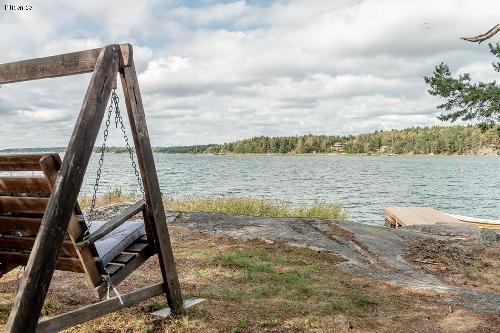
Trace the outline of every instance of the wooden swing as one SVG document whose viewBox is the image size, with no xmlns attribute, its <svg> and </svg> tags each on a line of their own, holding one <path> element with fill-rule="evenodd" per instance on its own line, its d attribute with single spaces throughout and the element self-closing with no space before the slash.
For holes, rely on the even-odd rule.
<svg viewBox="0 0 500 333">
<path fill-rule="evenodd" d="M 62 163 L 57 154 L 11 155 L 0 156 L 0 171 L 42 171 L 44 176 L 32 177 L 0 177 L 0 275 L 20 265 L 27 265 L 7 323 L 6 332 L 58 331 L 161 294 L 165 294 L 171 311 L 179 313 L 185 306 L 196 302 L 183 302 L 172 250 L 140 92 L 133 60 L 132 45 L 122 44 L 78 52 L 4 64 L 0 64 L 0 84 L 94 72 Z M 118 73 L 121 79 L 144 192 L 144 199 L 139 201 L 89 235 L 77 199 L 114 83 Z M 102 297 L 110 287 L 118 284 L 156 252 L 158 256 L 163 282 L 130 293 L 108 299 L 61 315 L 39 321 L 40 313 L 55 269 L 86 273 L 98 296 Z M 97 255 L 96 244 L 114 230 L 125 224 L 129 218 L 142 211 L 145 235 L 136 238 L 121 251 L 105 262 Z"/>
</svg>

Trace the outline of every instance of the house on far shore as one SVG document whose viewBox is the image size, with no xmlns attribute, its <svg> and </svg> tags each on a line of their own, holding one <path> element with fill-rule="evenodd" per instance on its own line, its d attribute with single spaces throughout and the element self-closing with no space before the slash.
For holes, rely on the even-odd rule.
<svg viewBox="0 0 500 333">
<path fill-rule="evenodd" d="M 344 150 L 344 144 L 340 142 L 336 142 L 332 145 L 331 149 L 332 147 L 332 153 L 333 151 L 338 152 L 343 152 Z"/>
<path fill-rule="evenodd" d="M 389 147 L 387 146 L 381 146 L 379 149 L 379 153 L 385 153 L 387 152 Z"/>
</svg>

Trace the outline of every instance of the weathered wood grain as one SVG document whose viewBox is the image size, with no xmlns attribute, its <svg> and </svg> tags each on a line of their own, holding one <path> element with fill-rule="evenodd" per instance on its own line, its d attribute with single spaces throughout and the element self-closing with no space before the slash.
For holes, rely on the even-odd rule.
<svg viewBox="0 0 500 333">
<path fill-rule="evenodd" d="M 6 332 L 34 332 L 36 328 L 41 309 L 56 265 L 57 256 L 62 243 L 76 203 L 83 179 L 98 133 L 111 92 L 114 79 L 118 71 L 118 45 L 111 45 L 103 48 L 100 52 L 92 78 L 85 96 L 83 104 L 65 155 L 62 167 L 51 196 L 31 254 L 26 267 L 26 271 L 13 305 L 6 327 Z M 24 78 L 33 78 L 32 75 Z"/>
<path fill-rule="evenodd" d="M 9 212 L 24 213 L 43 214 L 47 206 L 49 199 L 47 198 L 23 197 L 0 196 L 0 212 Z"/>
<path fill-rule="evenodd" d="M 60 257 L 57 259 L 56 268 L 58 270 L 69 271 L 73 272 L 82 273 L 84 272 L 83 268 L 79 259 L 76 258 Z M 12 265 L 13 264 L 18 266 L 27 264 L 29 258 L 29 254 L 25 253 L 14 252 L 6 251 L 0 251 L 0 261 L 7 262 Z"/>
<path fill-rule="evenodd" d="M 129 67 L 123 68 L 120 72 L 124 94 L 139 165 L 145 193 L 146 205 L 144 217 L 148 237 L 153 236 L 154 243 L 158 254 L 162 275 L 165 285 L 166 296 L 170 307 L 174 312 L 182 312 L 183 308 L 183 303 L 182 296 L 170 240 L 157 174 L 149 137 L 140 90 L 133 60 L 132 60 Z"/>
<path fill-rule="evenodd" d="M 7 155 L 0 155 L 0 171 L 41 171 L 41 167 L 39 161 L 45 155 L 41 154 L 11 154 Z"/>
<path fill-rule="evenodd" d="M 0 216 L 0 233 L 11 232 L 15 231 L 32 233 L 35 234 L 37 233 L 41 223 L 41 218 L 24 217 L 10 216 Z"/>
<path fill-rule="evenodd" d="M 112 263 L 118 263 L 125 264 L 132 260 L 133 258 L 137 256 L 137 254 L 126 253 L 122 253 L 120 254 L 112 260 Z"/>
<path fill-rule="evenodd" d="M 85 73 L 91 72 L 94 70 L 101 48 L 88 50 L 58 55 L 40 58 L 26 60 L 3 64 L 0 64 L 0 84 L 10 83 L 31 80 L 50 78 Z"/>
<path fill-rule="evenodd" d="M 0 84 L 4 84 L 32 80 L 59 77 L 92 72 L 95 68 L 101 48 L 100 48 L 46 57 L 31 59 L 8 63 L 0 64 Z M 130 44 L 120 44 L 121 54 L 119 60 L 119 64 L 120 68 L 128 66 L 132 58 L 132 48 Z"/>
<path fill-rule="evenodd" d="M 420 225 L 443 223 L 456 223 L 460 224 L 461 222 L 456 219 L 437 210 L 431 207 L 384 207 L 384 213 L 385 219 L 392 225 L 397 227 L 401 226 Z"/>
<path fill-rule="evenodd" d="M 132 64 L 133 56 L 133 49 L 131 45 L 132 44 L 125 43 L 127 44 L 120 44 L 120 52 L 121 50 L 120 57 L 120 69 L 127 67 L 128 67 Z"/>
<path fill-rule="evenodd" d="M 118 297 L 115 297 L 68 312 L 51 318 L 40 320 L 36 332 L 56 332 L 93 319 L 100 316 L 116 311 L 120 309 L 143 301 L 155 296 L 160 295 L 163 291 L 163 283 L 159 283 L 121 296 L 123 303 L 122 305 Z"/>
<path fill-rule="evenodd" d="M 39 194 L 46 193 L 50 193 L 50 189 L 48 181 L 45 177 L 39 177 L 35 176 L 29 177 L 19 177 L 21 176 L 14 177 L 6 176 L 2 176 L 0 179 L 0 193 L 28 193 L 32 194 L 34 193 Z"/>
<path fill-rule="evenodd" d="M 0 249 L 4 250 L 8 249 L 11 251 L 19 250 L 20 251 L 30 251 L 33 247 L 35 241 L 35 237 L 24 236 L 6 235 L 0 235 Z M 73 244 L 70 240 L 65 240 L 62 244 L 59 252 L 61 256 L 67 257 L 71 257 L 78 258 L 75 248 Z"/>
</svg>

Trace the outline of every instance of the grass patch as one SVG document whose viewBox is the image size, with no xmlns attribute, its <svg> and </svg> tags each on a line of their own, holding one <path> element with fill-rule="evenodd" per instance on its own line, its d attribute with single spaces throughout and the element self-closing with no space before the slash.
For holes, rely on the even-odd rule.
<svg viewBox="0 0 500 333">
<path fill-rule="evenodd" d="M 468 331 L 494 331 L 498 327 L 495 314 L 486 314 L 454 306 L 454 313 L 450 314 L 448 305 L 439 302 L 439 297 L 398 288 L 375 280 L 357 277 L 339 270 L 334 265 L 342 260 L 330 254 L 278 244 L 273 245 L 256 241 L 240 241 L 224 237 L 211 236 L 172 225 L 170 232 L 184 298 L 201 297 L 208 300 L 188 310 L 185 315 L 167 318 L 152 317 L 150 312 L 167 306 L 165 297 L 160 296 L 70 329 L 68 332 L 282 332 L 341 332 L 348 331 L 369 332 L 393 332 L 412 331 L 416 326 L 422 331 L 456 331 L 457 321 L 466 322 Z M 43 315 L 52 316 L 96 301 L 91 288 L 83 274 L 56 271 L 44 307 Z M 123 294 L 161 280 L 157 257 L 153 256 L 118 287 Z M 0 294 L 0 331 L 4 328 L 17 288 L 17 273 L 15 270 L 3 276 Z"/>
<path fill-rule="evenodd" d="M 246 249 L 238 248 L 234 250 L 210 256 L 216 265 L 220 265 L 231 270 L 234 279 L 247 286 L 239 295 L 243 299 L 266 299 L 276 297 L 280 295 L 287 295 L 289 300 L 301 300 L 308 297 L 319 302 L 324 302 L 328 295 L 332 295 L 331 290 L 325 291 L 323 288 L 328 282 L 324 273 L 318 265 L 312 265 L 305 260 L 301 260 L 295 256 L 286 258 L 278 253 L 269 252 L 258 249 Z M 337 299 L 326 302 L 330 308 L 340 312 L 351 313 L 365 312 L 370 307 L 378 305 L 377 301 L 363 292 L 354 290 L 337 296 Z M 229 293 L 226 289 L 219 290 L 227 297 Z M 314 252 L 305 250 L 307 256 Z M 258 284 L 254 287 L 249 287 L 248 284 Z"/>
<path fill-rule="evenodd" d="M 373 300 L 364 293 L 360 292 L 352 292 L 354 293 L 350 293 L 346 294 L 347 298 L 355 305 L 359 307 L 367 307 L 375 305 L 377 305 L 377 302 Z"/>
<path fill-rule="evenodd" d="M 346 219 L 348 215 L 346 210 L 344 210 L 340 204 L 334 203 L 319 202 L 309 205 L 293 205 L 284 201 L 242 196 L 240 197 L 197 197 L 180 199 L 164 198 L 164 205 L 167 210 L 187 212 L 211 212 L 235 215 L 260 216 L 273 217 L 296 217 L 309 218 L 332 219 Z M 116 188 L 111 191 L 104 194 L 98 197 L 97 204 L 102 205 L 118 204 L 137 200 L 137 196 L 125 193 L 120 188 Z M 90 207 L 92 197 L 84 196 L 78 199 L 80 204 L 84 209 Z"/>
</svg>

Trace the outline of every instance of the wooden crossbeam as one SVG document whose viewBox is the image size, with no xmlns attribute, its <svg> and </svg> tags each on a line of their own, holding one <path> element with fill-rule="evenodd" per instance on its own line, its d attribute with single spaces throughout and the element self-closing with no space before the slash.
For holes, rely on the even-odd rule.
<svg viewBox="0 0 500 333">
<path fill-rule="evenodd" d="M 163 283 L 159 283 L 121 296 L 123 303 L 123 305 L 117 296 L 103 301 L 79 308 L 57 316 L 40 321 L 36 330 L 36 332 L 56 332 L 93 319 L 106 314 L 116 311 L 120 309 L 143 301 L 155 296 L 162 294 L 163 290 Z"/>
<path fill-rule="evenodd" d="M 46 57 L 19 61 L 10 63 L 0 64 L 0 84 L 4 84 L 32 80 L 58 77 L 93 72 L 97 63 L 101 48 L 87 50 Z M 120 68 L 127 67 L 132 56 L 132 49 L 130 44 L 123 44 L 119 46 L 121 50 L 120 64 Z"/>
<path fill-rule="evenodd" d="M 0 65 L 0 84 L 55 77 L 92 72 L 94 70 L 101 48 L 53 56 L 8 63 Z"/>
</svg>

